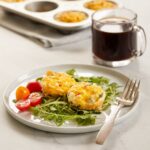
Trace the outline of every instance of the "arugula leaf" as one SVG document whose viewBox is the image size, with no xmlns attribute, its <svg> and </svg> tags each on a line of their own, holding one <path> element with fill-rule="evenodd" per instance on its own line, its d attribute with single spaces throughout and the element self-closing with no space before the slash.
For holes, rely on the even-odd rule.
<svg viewBox="0 0 150 150">
<path fill-rule="evenodd" d="M 69 75 L 74 76 L 76 72 L 76 70 L 74 69 L 69 69 L 71 70 L 67 70 L 66 73 Z"/>
<path fill-rule="evenodd" d="M 36 81 L 40 81 L 44 78 L 42 77 L 40 77 L 36 79 Z"/>
<path fill-rule="evenodd" d="M 118 88 L 120 87 L 118 84 L 113 82 L 114 83 L 110 83 L 107 87 L 105 91 L 106 92 L 106 96 L 104 102 L 103 103 L 102 110 L 106 110 L 111 104 L 112 103 L 114 102 L 116 98 L 119 94 Z"/>
<path fill-rule="evenodd" d="M 14 104 L 15 103 L 18 101 L 15 99 L 12 100 Z"/>
<path fill-rule="evenodd" d="M 74 77 L 77 82 L 86 82 L 95 83 L 99 85 L 108 85 L 109 83 L 109 79 L 106 78 L 101 76 L 102 77 Z"/>
<path fill-rule="evenodd" d="M 66 120 L 71 120 L 75 122 L 79 125 L 90 125 L 95 123 L 95 116 L 91 114 L 91 112 L 88 113 L 88 111 L 84 112 L 82 112 L 82 115 L 77 113 L 79 112 L 74 110 L 68 102 L 64 101 L 62 101 L 63 97 L 60 97 L 56 99 L 52 101 L 53 100 L 49 100 L 45 103 L 35 107 L 32 107 L 30 110 L 34 115 L 49 121 L 53 120 L 57 126 L 61 126 Z"/>
<path fill-rule="evenodd" d="M 76 120 L 78 124 L 79 125 L 84 126 L 88 125 L 92 125 L 95 124 L 95 119 L 97 118 L 90 115 L 85 115 L 83 116 L 77 117 Z"/>
</svg>

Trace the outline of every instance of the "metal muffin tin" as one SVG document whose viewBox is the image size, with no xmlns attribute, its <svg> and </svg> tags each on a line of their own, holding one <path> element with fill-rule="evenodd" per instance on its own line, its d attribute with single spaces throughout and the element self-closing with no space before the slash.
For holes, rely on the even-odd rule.
<svg viewBox="0 0 150 150">
<path fill-rule="evenodd" d="M 0 1 L 0 6 L 5 9 L 9 11 L 23 16 L 47 25 L 49 25 L 55 28 L 63 30 L 77 30 L 85 28 L 90 26 L 91 24 L 91 18 L 92 14 L 96 11 L 92 10 L 91 10 L 85 7 L 84 6 L 85 3 L 90 1 L 92 0 L 26 0 L 22 2 L 8 2 Z M 79 11 L 83 12 L 87 14 L 87 19 L 84 20 L 80 22 L 74 23 L 67 23 L 58 21 L 55 19 L 55 15 L 64 11 Z M 117 7 L 121 7 L 120 2 L 117 0 L 109 0 L 115 3 L 119 6 Z"/>
</svg>

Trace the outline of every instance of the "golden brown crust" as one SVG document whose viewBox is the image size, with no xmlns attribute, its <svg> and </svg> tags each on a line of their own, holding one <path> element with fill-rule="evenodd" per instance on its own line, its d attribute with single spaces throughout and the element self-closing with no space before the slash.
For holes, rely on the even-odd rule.
<svg viewBox="0 0 150 150">
<path fill-rule="evenodd" d="M 84 6 L 89 9 L 95 10 L 99 10 L 105 8 L 113 8 L 117 7 L 117 4 L 113 2 L 105 0 L 92 0 L 92 1 L 85 3 L 85 5 Z"/>
<path fill-rule="evenodd" d="M 98 85 L 85 82 L 80 82 L 76 84 L 69 89 L 68 94 L 68 100 L 72 105 L 77 107 L 82 110 L 100 110 L 102 107 L 103 102 L 105 98 L 105 93 L 103 89 L 99 86 Z"/>
<path fill-rule="evenodd" d="M 75 84 L 76 82 L 71 76 L 65 73 L 59 73 L 51 71 L 47 71 L 46 75 L 43 78 L 41 82 L 42 88 L 42 90 L 45 95 L 60 96 L 67 95 L 67 93 L 71 86 Z"/>
<path fill-rule="evenodd" d="M 0 1 L 11 2 L 9 3 L 18 2 L 23 2 L 25 0 L 0 0 Z"/>
<path fill-rule="evenodd" d="M 55 18 L 57 20 L 62 22 L 71 23 L 80 22 L 86 19 L 87 18 L 87 14 L 83 12 L 79 11 L 65 11 L 63 12 L 62 12 L 56 15 Z"/>
</svg>

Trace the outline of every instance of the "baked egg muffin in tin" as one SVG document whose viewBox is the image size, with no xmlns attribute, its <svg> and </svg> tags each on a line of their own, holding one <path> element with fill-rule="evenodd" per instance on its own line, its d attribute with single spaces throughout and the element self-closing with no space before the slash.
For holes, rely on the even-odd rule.
<svg viewBox="0 0 150 150">
<path fill-rule="evenodd" d="M 88 27 L 91 26 L 92 20 L 92 18 L 91 20 L 93 14 L 96 10 L 100 10 L 106 8 L 110 8 L 121 7 L 120 2 L 119 0 L 107 1 L 109 0 L 77 0 L 79 1 L 74 0 L 70 1 L 60 0 L 0 0 L 0 6 L 8 11 L 12 12 L 16 14 L 35 21 L 42 23 L 60 30 L 65 31 L 74 31 L 83 29 Z"/>
</svg>

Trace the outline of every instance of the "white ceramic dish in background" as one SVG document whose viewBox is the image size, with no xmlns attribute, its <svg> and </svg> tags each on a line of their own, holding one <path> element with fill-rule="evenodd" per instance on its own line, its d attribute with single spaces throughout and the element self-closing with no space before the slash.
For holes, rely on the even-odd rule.
<svg viewBox="0 0 150 150">
<path fill-rule="evenodd" d="M 46 71 L 50 69 L 54 71 L 60 72 L 64 72 L 69 69 L 73 68 L 76 69 L 78 74 L 84 76 L 104 76 L 109 78 L 112 82 L 116 82 L 120 84 L 120 85 L 124 85 L 128 78 L 128 77 L 120 73 L 115 71 L 108 68 L 91 65 L 73 64 L 65 64 L 67 65 L 62 65 L 50 66 L 36 70 L 32 71 L 21 76 L 9 85 L 5 92 L 3 97 L 4 103 L 5 106 L 10 115 L 16 119 L 17 120 L 26 125 L 37 129 L 46 131 L 50 132 L 63 133 L 81 133 L 90 132 L 94 131 L 99 130 L 105 119 L 106 115 L 108 115 L 109 109 L 105 112 L 99 115 L 95 125 L 85 126 L 78 126 L 70 122 L 66 122 L 63 126 L 57 127 L 54 123 L 46 121 L 44 121 L 35 117 L 28 112 L 22 112 L 20 113 L 13 102 L 13 100 L 15 97 L 15 89 L 20 85 L 24 85 L 25 83 L 42 76 Z M 136 109 L 137 105 L 138 107 L 139 100 L 137 100 L 135 104 L 131 107 L 127 107 L 122 109 L 121 112 L 116 120 L 116 124 L 122 121 L 127 119 Z"/>
<path fill-rule="evenodd" d="M 65 30 L 79 30 L 90 26 L 91 24 L 91 17 L 92 15 L 95 11 L 85 8 L 84 5 L 87 2 L 91 0 L 70 0 L 72 1 L 64 0 L 26 0 L 22 2 L 12 3 L 11 3 L 0 1 L 0 6 L 5 9 L 9 11 L 25 17 L 48 25 L 54 27 L 58 29 Z M 64 11 L 69 11 L 67 10 L 81 11 L 85 12 L 88 16 L 87 19 L 84 20 L 80 22 L 74 23 L 66 23 L 55 20 L 54 17 L 57 13 Z M 35 3 L 37 2 L 50 2 L 55 3 L 59 6 L 57 8 L 49 11 L 43 12 L 36 12 L 30 11 L 26 9 L 28 4 Z M 118 7 L 122 7 L 121 3 L 120 5 L 120 0 L 109 0 L 116 3 L 117 5 L 118 3 Z"/>
</svg>

